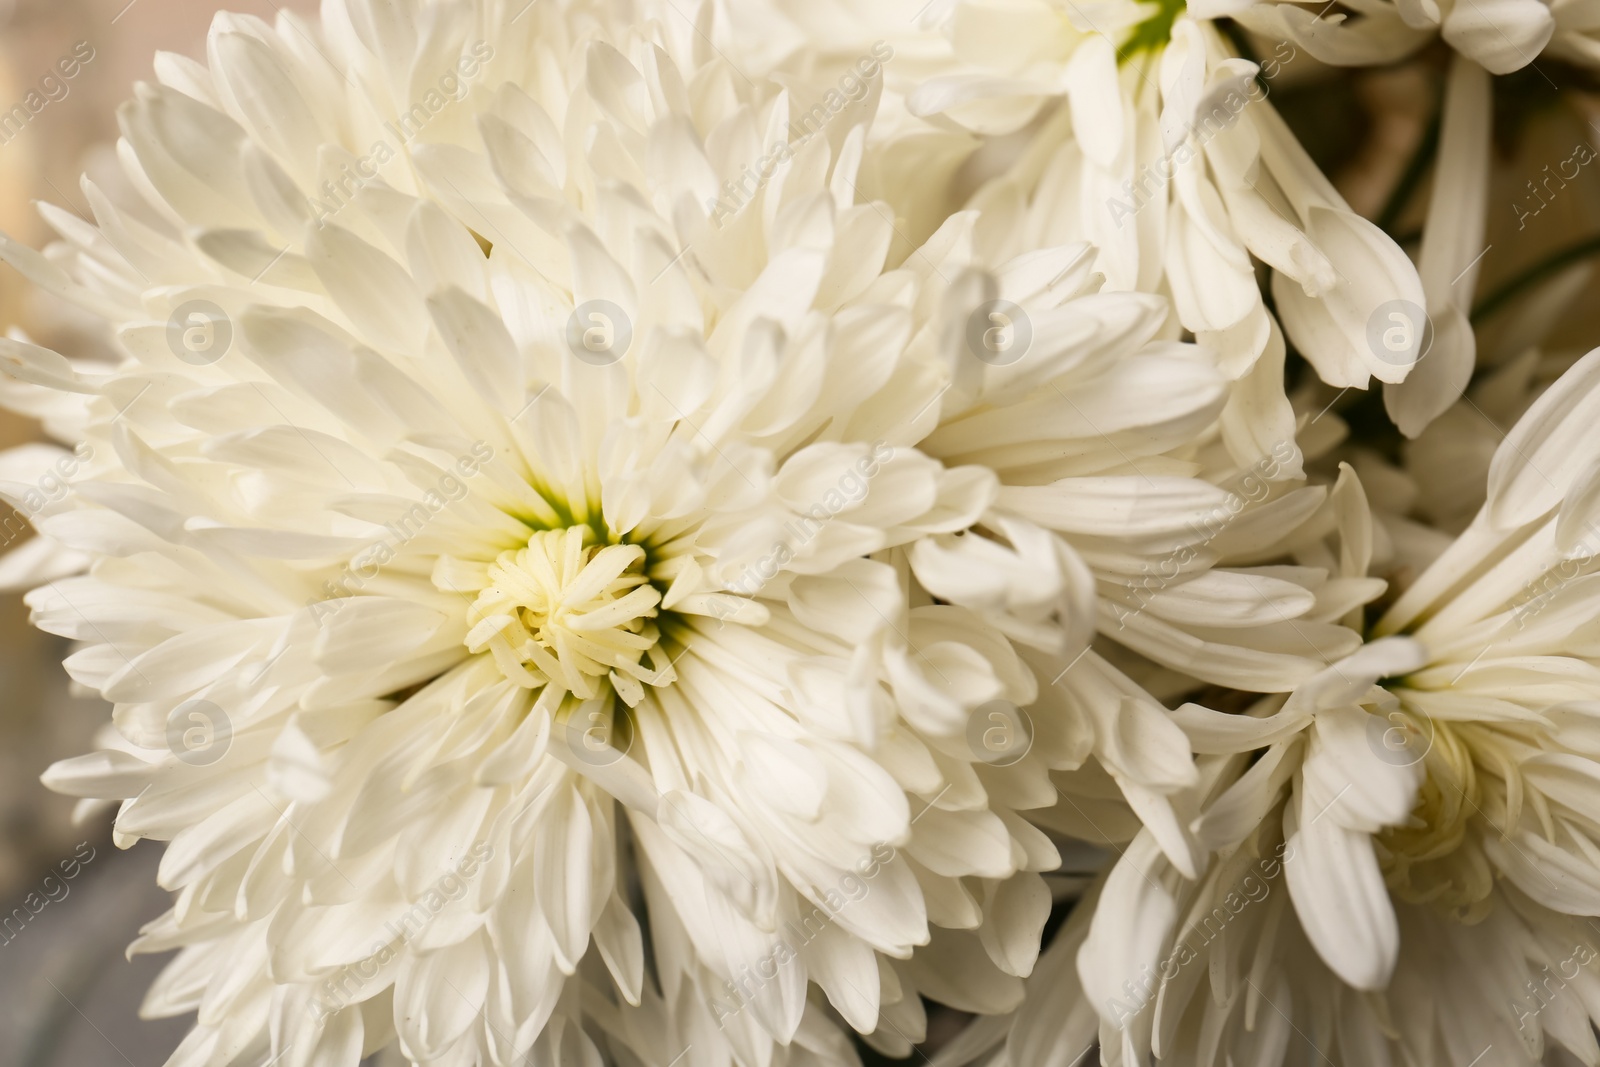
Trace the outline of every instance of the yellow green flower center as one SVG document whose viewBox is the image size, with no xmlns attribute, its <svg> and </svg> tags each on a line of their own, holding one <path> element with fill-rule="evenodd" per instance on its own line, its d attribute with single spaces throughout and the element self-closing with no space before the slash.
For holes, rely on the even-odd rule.
<svg viewBox="0 0 1600 1067">
<path fill-rule="evenodd" d="M 1186 9 L 1186 0 L 1153 0 L 1152 6 L 1156 8 L 1155 13 L 1135 27 L 1132 33 L 1120 50 L 1121 60 L 1126 61 L 1144 52 L 1153 52 L 1165 47 L 1171 38 L 1172 28 L 1176 20 Z"/>
<path fill-rule="evenodd" d="M 1470 924 L 1482 920 L 1490 909 L 1494 873 L 1472 826 L 1473 816 L 1480 814 L 1485 803 L 1484 780 L 1474 758 L 1468 727 L 1431 720 L 1407 703 L 1400 692 L 1402 710 L 1390 718 L 1408 737 L 1408 743 L 1425 753 L 1421 758 L 1423 777 L 1409 822 L 1384 830 L 1375 840 L 1388 889 L 1398 900 L 1431 906 L 1445 916 Z"/>
<path fill-rule="evenodd" d="M 607 678 L 626 703 L 636 704 L 644 684 L 658 684 L 663 674 L 641 661 L 657 645 L 661 634 L 655 622 L 662 596 L 646 575 L 647 552 L 637 544 L 596 544 L 592 528 L 582 525 L 533 533 L 526 547 L 503 552 L 486 570 L 486 581 L 467 613 L 469 651 L 491 653 L 508 678 L 530 688 L 556 684 L 585 700 L 599 695 Z"/>
</svg>

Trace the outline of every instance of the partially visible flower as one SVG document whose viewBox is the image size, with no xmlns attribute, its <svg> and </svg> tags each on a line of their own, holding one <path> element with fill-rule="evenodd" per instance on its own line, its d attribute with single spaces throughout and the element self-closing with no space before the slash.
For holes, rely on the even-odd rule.
<svg viewBox="0 0 1600 1067">
<path fill-rule="evenodd" d="M 1389 64 L 1403 59 L 1437 37 L 1492 74 L 1506 74 L 1526 67 L 1543 55 L 1591 66 L 1600 65 L 1600 36 L 1595 35 L 1597 8 L 1588 0 L 1424 0 L 1420 3 L 1386 0 L 1344 7 L 1337 11 L 1278 0 L 1198 0 L 1189 8 L 1198 18 L 1230 18 L 1271 39 L 1289 39 L 1324 62 L 1340 66 Z"/>
<path fill-rule="evenodd" d="M 1499 1062 L 1534 1064 L 1555 1044 L 1587 1063 L 1599 1055 L 1592 1024 L 1600 1017 L 1600 976 L 1587 966 L 1600 956 L 1591 918 L 1600 913 L 1600 768 L 1596 591 L 1600 576 L 1600 449 L 1591 430 L 1600 409 L 1599 349 L 1585 357 L 1532 405 L 1494 455 L 1485 504 L 1473 523 L 1390 606 L 1363 647 L 1290 693 L 1265 698 L 1240 715 L 1188 704 L 1174 714 L 1200 755 L 1193 832 L 1212 860 L 1199 880 L 1185 879 L 1159 851 L 1155 826 L 1142 831 L 1107 876 L 1076 954 L 1077 976 L 1048 961 L 1037 972 L 1062 992 L 1036 988 L 1012 1027 L 1012 1041 L 1045 1025 L 1040 1014 L 1080 990 L 1100 1017 L 1099 1038 L 1109 1064 L 1186 1058 L 1197 1045 L 1219 1048 L 1236 1062 L 1298 1062 L 1306 1035 L 1331 1063 L 1471 1062 L 1492 1047 Z M 1341 480 L 1337 554 L 1345 578 L 1366 573 L 1372 543 L 1364 496 L 1349 473 Z M 1078 1019 L 1062 1043 L 1082 1038 L 1086 1022 Z"/>
<path fill-rule="evenodd" d="M 977 136 L 962 175 L 976 185 L 969 202 L 984 211 L 979 248 L 1002 259 L 1035 242 L 1089 241 L 1097 247 L 1096 265 L 1112 288 L 1172 294 L 1182 326 L 1218 351 L 1229 374 L 1240 376 L 1267 350 L 1273 324 L 1256 277 L 1256 260 L 1272 267 L 1276 309 L 1288 338 L 1331 385 L 1366 389 L 1371 379 L 1401 383 L 1423 352 L 1425 291 L 1411 262 L 1386 234 L 1350 210 L 1275 113 L 1258 65 L 1233 56 L 1211 23 L 1194 18 L 1179 4 L 1109 3 L 1087 9 L 1046 1 L 952 0 L 923 8 L 918 33 L 908 23 L 894 46 L 918 60 L 889 72 L 914 114 Z M 827 10 L 778 3 L 776 9 L 825 42 L 848 39 L 845 30 L 825 27 Z M 1403 344 L 1381 347 L 1380 341 L 1391 309 L 1405 310 L 1415 328 Z M 1272 74 L 1295 57 L 1291 50 L 1272 61 Z M 945 56 L 931 52 L 930 37 L 944 41 Z"/>
</svg>

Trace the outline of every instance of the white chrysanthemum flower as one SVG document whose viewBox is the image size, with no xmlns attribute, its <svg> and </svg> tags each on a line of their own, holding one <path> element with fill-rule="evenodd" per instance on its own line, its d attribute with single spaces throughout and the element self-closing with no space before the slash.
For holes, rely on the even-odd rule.
<svg viewBox="0 0 1600 1067">
<path fill-rule="evenodd" d="M 1097 1044 L 1107 1065 L 1221 1062 L 1347 1067 L 1409 1063 L 1567 1065 L 1593 1061 L 1593 1006 L 1600 995 L 1600 938 L 1589 919 L 1546 908 L 1509 883 L 1497 883 L 1484 917 L 1472 926 L 1442 915 L 1429 904 L 1394 903 L 1401 952 L 1385 991 L 1363 991 L 1342 981 L 1306 937 L 1287 886 L 1303 855 L 1283 837 L 1282 799 L 1260 822 L 1235 809 L 1233 834 L 1244 833 L 1197 882 L 1182 879 L 1160 858 L 1153 840 L 1141 835 L 1088 893 L 1037 964 L 1023 1007 L 1012 1017 L 980 1020 L 965 1037 L 960 1061 L 1007 1067 L 1038 1063 L 1073 1064 Z M 1205 779 L 1214 789 L 1238 778 L 1241 768 L 1206 759 Z"/>
<path fill-rule="evenodd" d="M 1388 0 L 1342 6 L 1340 10 L 1277 0 L 1198 0 L 1189 9 L 1199 18 L 1231 18 L 1271 40 L 1289 40 L 1321 61 L 1337 66 L 1384 65 L 1404 59 L 1439 37 L 1458 52 L 1496 75 L 1523 69 L 1542 55 L 1588 66 L 1600 65 L 1600 37 L 1595 28 L 1600 10 L 1589 0 L 1427 0 L 1421 4 Z"/>
<path fill-rule="evenodd" d="M 1230 375 L 1243 374 L 1271 346 L 1274 322 L 1256 277 L 1257 261 L 1272 268 L 1271 294 L 1288 339 L 1334 387 L 1366 389 L 1373 378 L 1388 384 L 1391 407 L 1413 433 L 1457 397 L 1465 380 L 1401 386 L 1431 340 L 1424 309 L 1440 302 L 1465 261 L 1440 284 L 1426 287 L 1404 252 L 1381 230 L 1353 212 L 1305 153 L 1269 102 L 1270 79 L 1296 57 L 1292 46 L 1262 67 L 1234 56 L 1211 23 L 1192 17 L 1179 0 L 1155 6 L 1120 0 L 1084 8 L 1048 0 L 949 0 L 929 5 L 906 4 L 895 54 L 887 76 L 915 115 L 980 136 L 967 146 L 963 180 L 979 183 L 969 202 L 985 211 L 979 239 L 983 254 L 1009 257 L 1030 242 L 1088 241 L 1098 248 L 1096 264 L 1112 289 L 1171 293 L 1182 325 L 1219 352 Z M 805 31 L 791 36 L 846 50 L 848 16 L 828 6 L 774 2 L 763 30 L 780 14 Z M 922 147 L 930 135 L 897 129 L 895 133 Z M 856 33 L 884 32 L 885 17 Z"/>
<path fill-rule="evenodd" d="M 1037 1001 L 1087 997 L 1109 1063 L 1188 1062 L 1195 1048 L 1213 1048 L 1237 1062 L 1300 1063 L 1325 1055 L 1335 1064 L 1476 1061 L 1493 1047 L 1493 1062 L 1535 1064 L 1555 1045 L 1588 1064 L 1600 1056 L 1592 1025 L 1600 1018 L 1600 936 L 1591 920 L 1600 913 L 1600 765 L 1596 602 L 1600 449 L 1591 429 L 1600 407 L 1600 350 L 1587 355 L 1532 405 L 1498 450 L 1488 473 L 1488 499 L 1476 519 L 1388 609 L 1367 645 L 1288 695 L 1266 698 L 1245 714 L 1225 714 L 1190 703 L 1175 714 L 1201 758 L 1195 836 L 1217 859 L 1198 882 L 1181 877 L 1145 830 L 1106 878 L 1092 917 L 1060 951 L 1076 957 L 1076 975 L 1052 961 L 1010 1031 L 1016 1045 L 1038 1040 L 1041 1029 L 1065 1044 L 1094 1039 L 1095 1023 L 1080 1015 L 1056 1031 Z M 1338 553 L 1346 574 L 1365 573 L 1372 539 L 1358 483 L 1345 475 Z"/>
<path fill-rule="evenodd" d="M 116 705 L 104 751 L 55 766 L 48 782 L 85 799 L 118 800 L 117 839 L 169 841 L 160 878 L 179 898 L 138 947 L 182 950 L 146 1003 L 152 1014 L 200 1013 L 174 1064 L 346 1064 L 392 1041 L 414 1063 L 590 1062 L 596 1054 L 665 1066 L 693 1045 L 692 1063 L 850 1062 L 837 1019 L 902 1054 L 923 1031 L 922 995 L 988 1014 L 1015 1008 L 1048 911 L 1052 843 L 1017 814 L 1054 802 L 1048 771 L 1099 758 L 1135 807 L 1177 824 L 1164 799 L 1195 779 L 1182 732 L 1087 641 L 1098 621 L 1148 659 L 1269 693 L 1308 678 L 1353 641 L 1291 580 L 1273 586 L 1296 633 L 1251 609 L 1218 628 L 1202 606 L 1238 600 L 1251 575 L 1212 573 L 1206 546 L 1241 498 L 1200 476 L 1202 449 L 1291 486 L 1299 453 L 1279 434 L 1282 350 L 1234 386 L 1205 348 L 1175 342 L 1161 297 L 1097 292 L 1086 248 L 1051 246 L 986 270 L 973 253 L 974 215 L 956 215 L 902 264 L 889 259 L 896 207 L 858 194 L 862 173 L 907 173 L 867 138 L 878 91 L 749 80 L 709 47 L 709 25 L 674 12 L 643 24 L 624 6 L 348 2 L 312 22 L 218 17 L 205 66 L 167 55 L 124 113 L 119 155 L 138 202 L 120 206 L 86 181 L 97 224 L 48 211 L 64 241 L 45 256 L 5 241 L 0 257 L 111 324 L 118 363 L 74 362 L 15 339 L 3 343 L 7 399 L 86 451 L 72 494 L 34 506 L 29 491 L 58 452 L 10 453 L 4 487 L 44 535 L 8 562 L 43 628 L 81 642 L 67 669 Z M 1321 490 L 1294 490 L 1236 534 L 1244 543 L 1316 508 Z M 726 186 L 778 138 L 786 147 L 730 211 Z M 1123 586 L 1177 559 L 1178 571 L 1133 599 Z"/>
</svg>

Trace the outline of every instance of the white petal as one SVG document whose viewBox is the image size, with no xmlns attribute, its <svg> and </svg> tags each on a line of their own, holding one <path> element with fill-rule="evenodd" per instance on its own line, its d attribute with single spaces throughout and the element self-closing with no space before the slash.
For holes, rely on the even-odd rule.
<svg viewBox="0 0 1600 1067">
<path fill-rule="evenodd" d="M 1288 887 L 1303 928 L 1319 955 L 1342 980 L 1360 990 L 1379 990 L 1387 984 L 1399 952 L 1399 926 L 1368 834 L 1345 828 L 1333 817 L 1318 818 L 1319 812 L 1302 807 L 1285 813 L 1285 832 L 1289 847 L 1284 862 Z"/>
</svg>

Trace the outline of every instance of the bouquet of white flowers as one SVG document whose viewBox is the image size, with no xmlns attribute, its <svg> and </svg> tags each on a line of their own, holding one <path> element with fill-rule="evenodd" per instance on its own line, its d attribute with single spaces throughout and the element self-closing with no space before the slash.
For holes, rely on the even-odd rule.
<svg viewBox="0 0 1600 1067">
<path fill-rule="evenodd" d="M 0 564 L 40 628 L 76 643 L 65 670 L 113 706 L 99 749 L 44 772 L 86 815 L 115 803 L 115 841 L 166 841 L 158 879 L 176 898 L 132 950 L 177 953 L 144 1003 L 149 1016 L 199 1014 L 169 1067 L 354 1067 L 365 1058 L 431 1067 L 833 1067 L 908 1058 L 950 1067 L 1600 1064 L 1600 385 L 1600 324 L 1580 316 L 1600 226 L 1584 93 L 1600 80 L 1597 0 L 1207 0 L 874 0 L 324 0 L 317 18 L 217 16 L 202 62 L 166 53 L 120 114 L 120 188 L 83 184 L 95 221 L 47 211 L 62 240 L 42 252 L 0 237 L 0 260 L 104 322 L 114 360 L 0 338 L 0 403 L 40 419 L 60 444 L 6 452 L 0 490 L 39 532 Z"/>
</svg>

